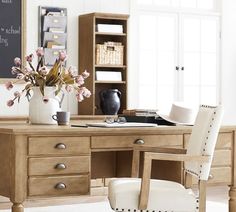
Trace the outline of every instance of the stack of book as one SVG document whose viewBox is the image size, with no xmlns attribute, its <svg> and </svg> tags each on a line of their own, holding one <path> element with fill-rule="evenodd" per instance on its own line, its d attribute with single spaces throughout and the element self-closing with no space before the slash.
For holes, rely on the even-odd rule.
<svg viewBox="0 0 236 212">
<path fill-rule="evenodd" d="M 158 114 L 158 110 L 156 109 L 127 109 L 123 110 L 123 115 L 132 116 L 157 116 Z"/>
<path fill-rule="evenodd" d="M 125 117 L 127 122 L 133 122 L 150 123 L 156 123 L 156 119 L 158 110 L 154 109 L 125 109 L 124 111 L 123 109 L 123 114 L 119 116 Z"/>
</svg>

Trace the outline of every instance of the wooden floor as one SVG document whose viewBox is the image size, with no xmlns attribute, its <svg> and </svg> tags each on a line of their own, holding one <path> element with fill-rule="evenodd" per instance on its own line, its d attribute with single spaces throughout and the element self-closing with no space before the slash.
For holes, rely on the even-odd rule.
<svg viewBox="0 0 236 212">
<path fill-rule="evenodd" d="M 68 197 L 42 198 L 28 200 L 24 203 L 25 207 L 39 207 L 46 206 L 63 205 L 74 204 L 87 203 L 102 202 L 107 201 L 107 197 L 103 196 L 84 196 L 82 197 Z M 219 186 L 215 187 L 208 187 L 207 190 L 207 201 L 212 203 L 211 204 L 211 205 L 221 203 L 228 204 L 228 188 L 225 186 Z M 0 200 L 0 210 L 4 209 L 8 209 L 11 208 L 11 204 L 7 198 L 1 197 Z M 207 210 L 207 212 L 219 212 L 217 211 L 211 210 Z M 226 212 L 229 210 L 224 210 L 226 211 L 219 211 L 222 212 Z"/>
</svg>

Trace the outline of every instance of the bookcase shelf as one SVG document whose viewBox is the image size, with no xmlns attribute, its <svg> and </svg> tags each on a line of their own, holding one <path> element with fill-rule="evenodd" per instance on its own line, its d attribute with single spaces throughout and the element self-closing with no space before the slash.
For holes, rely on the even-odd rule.
<svg viewBox="0 0 236 212">
<path fill-rule="evenodd" d="M 125 69 L 126 69 L 127 66 L 125 65 L 112 65 L 106 64 L 104 65 L 95 65 L 95 68 L 117 68 L 120 69 L 118 68 Z"/>
<path fill-rule="evenodd" d="M 114 33 L 100 32 L 95 32 L 96 35 L 107 36 L 127 36 L 126 33 Z"/>
<path fill-rule="evenodd" d="M 100 107 L 100 100 L 99 95 L 102 90 L 111 89 L 118 89 L 121 93 L 121 99 L 120 97 L 121 104 L 120 109 L 118 113 L 122 113 L 122 112 L 127 106 L 127 74 L 128 70 L 127 63 L 127 48 L 128 42 L 127 37 L 128 37 L 127 33 L 128 19 L 129 15 L 124 14 L 96 13 L 91 13 L 89 14 L 79 15 L 79 70 L 81 74 L 85 69 L 90 72 L 90 76 L 85 82 L 85 86 L 92 92 L 92 96 L 79 104 L 78 107 L 78 115 L 102 115 L 102 111 Z M 98 55 L 97 47 L 106 43 L 120 46 L 117 47 L 122 48 L 122 57 L 119 58 L 119 60 L 108 60 L 108 64 L 98 63 L 98 58 L 96 58 Z M 109 80 L 102 79 L 96 80 L 96 72 L 103 72 L 104 75 L 107 72 L 109 76 L 113 76 L 113 72 L 120 72 L 121 81 L 113 81 L 111 77 Z M 105 25 L 105 31 L 98 27 L 98 25 Z M 111 26 L 112 31 L 109 31 L 109 26 Z M 121 60 L 121 63 L 116 62 Z"/>
</svg>

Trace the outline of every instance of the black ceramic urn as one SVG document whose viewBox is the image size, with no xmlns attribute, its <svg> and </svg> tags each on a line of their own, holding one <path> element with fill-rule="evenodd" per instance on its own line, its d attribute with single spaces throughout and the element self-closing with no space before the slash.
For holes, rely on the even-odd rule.
<svg viewBox="0 0 236 212">
<path fill-rule="evenodd" d="M 102 90 L 100 93 L 100 106 L 103 113 L 103 114 L 108 115 L 117 115 L 118 112 L 120 107 L 120 102 L 121 92 L 117 89 L 105 89 L 107 90 Z"/>
</svg>

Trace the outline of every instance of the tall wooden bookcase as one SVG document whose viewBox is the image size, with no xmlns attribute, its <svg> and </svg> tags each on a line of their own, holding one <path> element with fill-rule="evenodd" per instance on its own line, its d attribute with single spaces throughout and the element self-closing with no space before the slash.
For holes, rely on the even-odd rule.
<svg viewBox="0 0 236 212">
<path fill-rule="evenodd" d="M 120 109 L 118 113 L 122 113 L 122 110 L 127 107 L 127 73 L 128 69 L 127 64 L 127 46 L 128 42 L 127 38 L 128 18 L 130 16 L 123 14 L 96 13 L 86 14 L 79 16 L 79 72 L 82 73 L 85 69 L 90 73 L 90 77 L 86 79 L 85 86 L 91 91 L 92 95 L 90 98 L 78 104 L 78 115 L 103 115 L 100 106 L 100 101 L 99 94 L 102 90 L 107 89 L 118 89 L 121 93 L 121 104 Z M 122 64 L 97 64 L 96 59 L 96 50 L 97 44 L 104 44 L 104 42 L 111 42 L 120 43 L 123 47 L 123 57 Z M 116 81 L 110 80 L 98 80 L 95 73 L 101 71 L 104 73 L 108 72 L 110 74 L 117 74 L 114 72 L 119 72 L 118 74 L 121 74 L 121 80 Z M 122 31 L 113 30 L 109 31 L 109 24 L 111 28 L 119 26 L 122 30 Z M 108 27 L 108 30 L 99 30 L 99 25 L 105 25 L 105 27 Z"/>
</svg>

